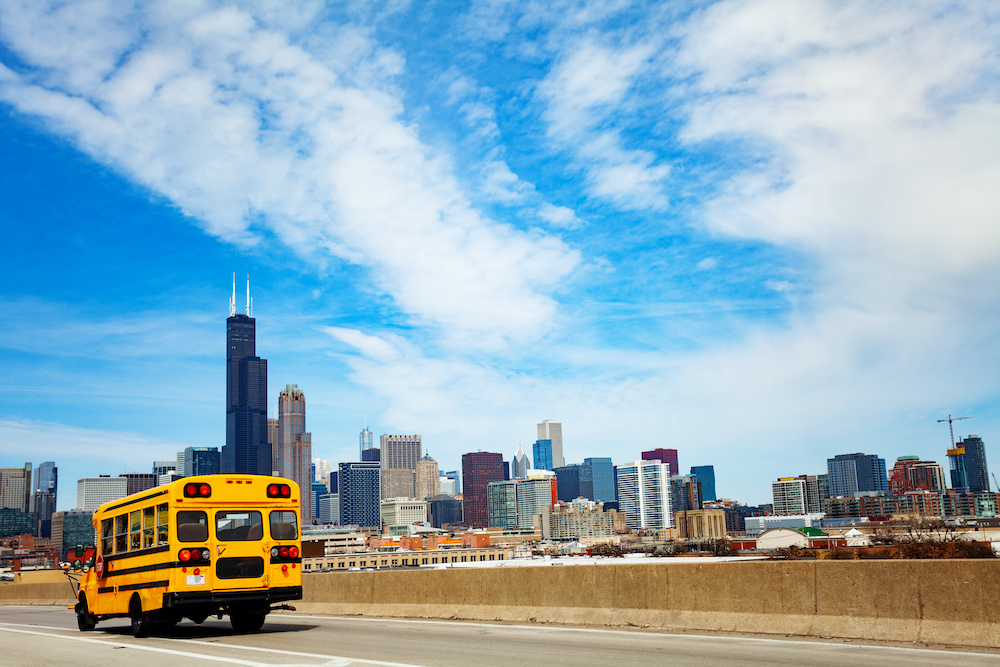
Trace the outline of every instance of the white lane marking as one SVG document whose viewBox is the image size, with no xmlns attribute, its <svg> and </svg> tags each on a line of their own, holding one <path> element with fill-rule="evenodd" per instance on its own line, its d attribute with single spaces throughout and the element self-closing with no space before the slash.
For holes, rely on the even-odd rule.
<svg viewBox="0 0 1000 667">
<path fill-rule="evenodd" d="M 324 654 L 309 653 L 250 646 L 176 638 L 159 638 L 167 641 L 180 642 L 186 644 L 206 645 L 216 647 L 222 646 L 234 649 L 274 653 L 293 656 L 321 658 L 331 660 L 342 660 L 347 662 L 342 664 L 350 664 L 356 662 L 365 664 L 378 665 L 384 667 L 424 667 L 424 666 L 407 663 L 401 663 L 362 658 L 354 658 L 343 656 L 335 656 Z"/>
<path fill-rule="evenodd" d="M 642 636 L 651 637 L 666 637 L 691 640 L 703 640 L 708 638 L 738 642 L 755 642 L 804 645 L 811 646 L 831 646 L 849 648 L 866 648 L 896 651 L 919 651 L 923 653 L 939 653 L 951 656 L 989 657 L 1000 660 L 999 654 L 967 651 L 957 651 L 917 647 L 882 646 L 874 644 L 842 643 L 823 642 L 818 636 L 815 640 L 801 640 L 758 637 L 737 637 L 725 635 L 698 634 L 705 631 L 693 630 L 682 634 L 654 632 L 643 633 L 626 630 L 512 624 L 471 622 L 425 619 L 397 619 L 393 618 L 352 616 L 348 617 L 293 614 L 282 614 L 268 620 L 291 619 L 337 620 L 343 621 L 425 624 L 480 627 L 497 629 L 528 630 L 626 635 L 630 637 Z M 847 642 L 864 641 L 847 638 L 838 638 Z"/>
<path fill-rule="evenodd" d="M 223 647 L 240 650 L 264 652 L 288 655 L 292 656 L 317 658 L 329 661 L 324 665 L 347 665 L 358 663 L 376 665 L 383 667 L 422 667 L 424 666 L 405 663 L 399 663 L 369 659 L 291 651 L 258 647 L 245 646 L 218 642 L 211 642 L 178 638 L 156 637 L 157 640 L 215 647 Z M 28 634 L 39 634 L 47 636 L 56 636 L 46 633 L 32 633 L 13 629 L 13 627 L 20 627 L 38 629 L 45 629 L 78 633 L 77 629 L 0 622 L 0 630 L 8 629 L 4 626 L 11 626 L 10 632 L 24 632 Z M 60 637 L 108 644 L 104 641 L 80 637 Z M 148 648 L 142 646 L 129 643 L 120 644 L 132 648 Z"/>
<path fill-rule="evenodd" d="M 0 631 L 23 634 L 43 636 L 101 645 L 113 648 L 119 646 L 126 648 L 166 654 L 175 656 L 188 657 L 248 666 L 249 667 L 272 667 L 266 663 L 253 662 L 236 658 L 229 658 L 202 653 L 195 653 L 130 643 L 105 641 L 83 637 L 60 635 L 43 632 L 37 632 L 0 626 Z"/>
</svg>

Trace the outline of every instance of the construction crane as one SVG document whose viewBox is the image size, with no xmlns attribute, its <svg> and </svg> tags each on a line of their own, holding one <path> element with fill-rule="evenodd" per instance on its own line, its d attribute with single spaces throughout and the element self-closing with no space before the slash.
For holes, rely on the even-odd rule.
<svg viewBox="0 0 1000 667">
<path fill-rule="evenodd" d="M 999 492 L 1000 490 L 1000 483 L 997 482 L 997 479 L 995 473 L 991 473 L 995 484 L 998 490 Z"/>
<path fill-rule="evenodd" d="M 950 442 L 949 449 L 955 448 L 955 442 L 953 430 L 952 422 L 965 419 L 974 418 L 971 416 L 969 416 L 954 418 L 949 414 L 948 419 L 938 419 L 937 422 L 939 423 L 947 421 L 949 423 L 950 435 Z"/>
</svg>

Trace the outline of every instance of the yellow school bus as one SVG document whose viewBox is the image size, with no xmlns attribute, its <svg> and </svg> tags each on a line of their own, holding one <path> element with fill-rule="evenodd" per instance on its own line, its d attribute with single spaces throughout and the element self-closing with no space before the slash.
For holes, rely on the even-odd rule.
<svg viewBox="0 0 1000 667">
<path fill-rule="evenodd" d="M 173 625 L 185 617 L 199 624 L 211 615 L 228 614 L 234 631 L 251 632 L 262 628 L 266 614 L 274 608 L 291 608 L 281 603 L 302 598 L 300 522 L 299 515 L 300 488 L 294 481 L 276 477 L 249 475 L 206 475 L 185 478 L 103 504 L 92 516 L 97 535 L 97 548 L 89 570 L 82 575 L 75 609 L 80 630 L 93 630 L 98 621 L 116 617 L 130 617 L 134 636 L 140 637 Z"/>
</svg>

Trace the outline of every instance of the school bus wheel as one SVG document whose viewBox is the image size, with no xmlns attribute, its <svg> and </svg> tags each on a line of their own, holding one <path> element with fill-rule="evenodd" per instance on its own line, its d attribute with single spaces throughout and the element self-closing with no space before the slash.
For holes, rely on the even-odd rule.
<svg viewBox="0 0 1000 667">
<path fill-rule="evenodd" d="M 138 595 L 134 594 L 130 602 L 129 609 L 129 614 L 131 621 L 131 625 L 133 636 L 137 638 L 142 638 L 148 636 L 152 627 L 147 614 L 143 612 L 141 601 Z"/>
<path fill-rule="evenodd" d="M 75 608 L 77 616 L 78 626 L 79 630 L 84 631 L 88 631 L 93 630 L 96 626 L 96 619 L 89 611 L 85 594 L 81 593 L 80 598 Z"/>
</svg>

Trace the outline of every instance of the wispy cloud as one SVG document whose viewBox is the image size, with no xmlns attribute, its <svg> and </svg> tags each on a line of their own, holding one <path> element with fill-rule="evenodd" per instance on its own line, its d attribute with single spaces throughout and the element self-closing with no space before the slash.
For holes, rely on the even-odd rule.
<svg viewBox="0 0 1000 667">
<path fill-rule="evenodd" d="M 317 57 L 283 33 L 234 8 L 160 11 L 154 7 L 123 17 L 115 6 L 96 4 L 80 11 L 42 3 L 8 4 L 2 29 L 5 41 L 32 70 L 23 73 L 6 66 L 0 73 L 0 96 L 22 112 L 40 116 L 88 152 L 169 199 L 213 234 L 243 246 L 255 244 L 266 229 L 318 266 L 335 257 L 369 265 L 376 280 L 416 322 L 445 330 L 453 343 L 485 345 L 538 336 L 549 327 L 556 305 L 545 292 L 578 264 L 578 254 L 552 235 L 527 234 L 488 218 L 471 205 L 444 160 L 421 142 L 415 128 L 406 122 L 392 81 L 402 68 L 400 57 L 370 42 L 367 29 L 337 26 L 337 35 L 356 48 L 334 63 L 325 53 Z M 40 39 L 77 46 L 59 53 L 38 46 Z"/>
</svg>

